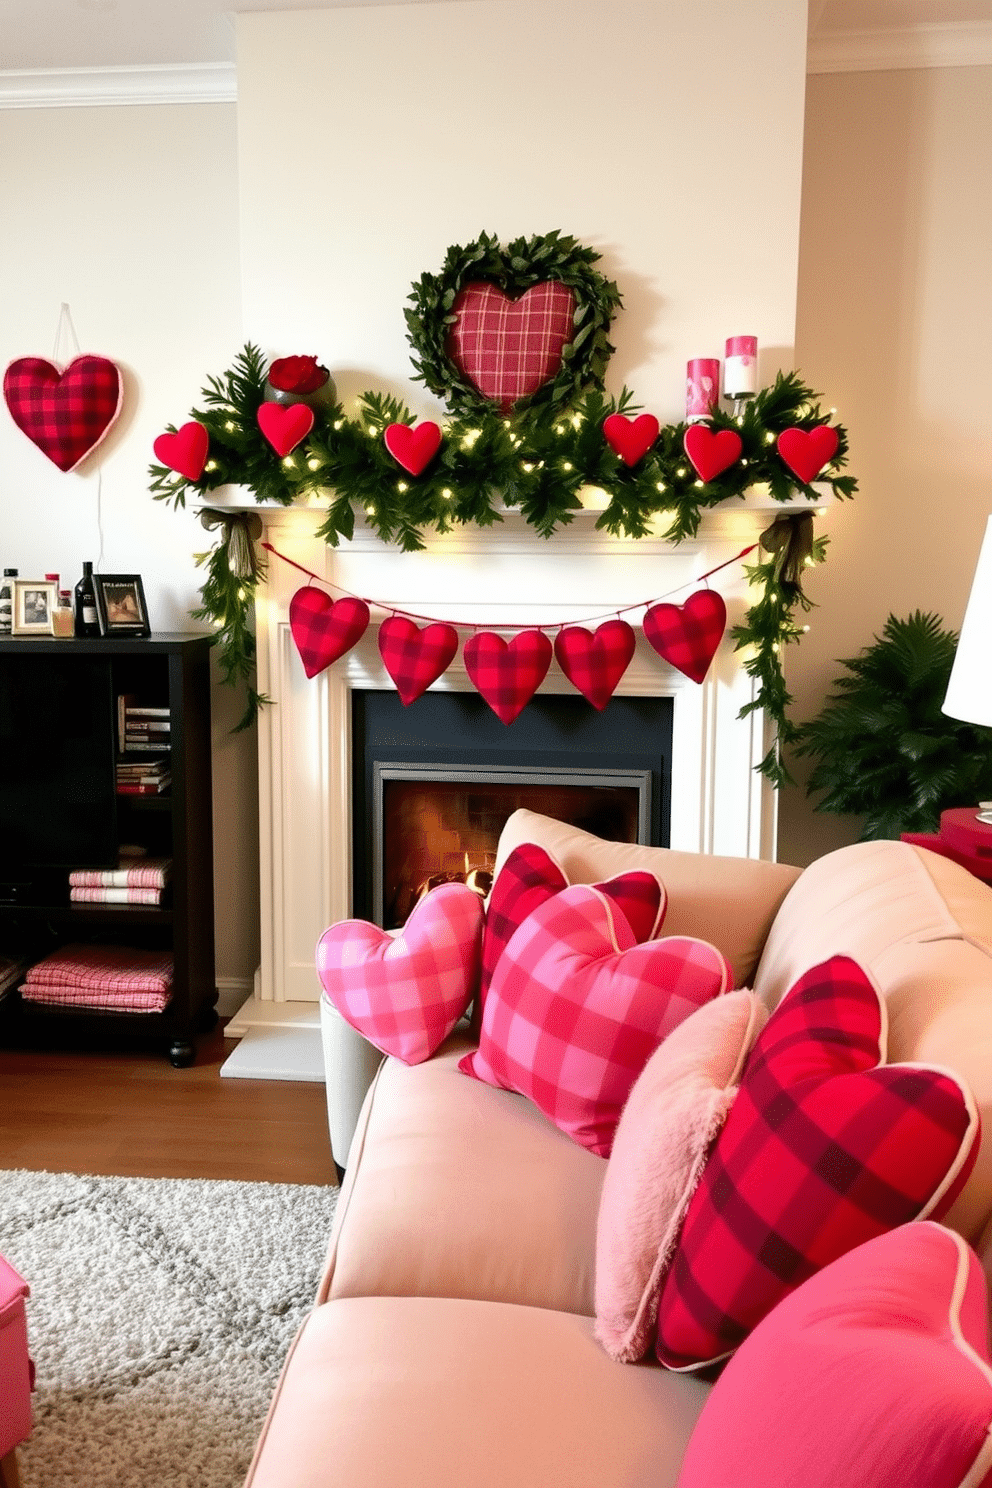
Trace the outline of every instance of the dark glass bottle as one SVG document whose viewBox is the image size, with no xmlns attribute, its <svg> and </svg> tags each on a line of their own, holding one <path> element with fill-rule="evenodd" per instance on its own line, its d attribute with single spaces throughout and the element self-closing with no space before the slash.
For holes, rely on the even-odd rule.
<svg viewBox="0 0 992 1488">
<path fill-rule="evenodd" d="M 93 637 L 101 635 L 96 606 L 95 592 L 92 575 L 93 562 L 83 562 L 83 577 L 77 582 L 74 592 L 74 633 L 76 637 Z"/>
</svg>

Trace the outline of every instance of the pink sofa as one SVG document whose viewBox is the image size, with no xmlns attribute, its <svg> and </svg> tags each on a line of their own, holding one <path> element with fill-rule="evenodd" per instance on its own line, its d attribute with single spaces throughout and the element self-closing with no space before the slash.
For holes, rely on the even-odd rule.
<svg viewBox="0 0 992 1488">
<path fill-rule="evenodd" d="M 574 1144 L 520 1096 L 467 1079 L 455 1066 L 472 1041 L 464 1024 L 431 1061 L 414 1067 L 385 1059 L 365 1096 L 353 1138 L 317 1304 L 298 1335 L 286 1365 L 247 1480 L 254 1488 L 394 1488 L 523 1488 L 669 1488 L 677 1482 L 684 1453 L 712 1386 L 695 1375 L 668 1372 L 652 1360 L 630 1365 L 611 1361 L 593 1334 L 596 1219 L 607 1161 Z M 530 812 L 517 812 L 500 842 L 500 863 L 516 843 L 535 840 L 553 852 L 572 882 L 595 882 L 630 867 L 651 866 L 666 884 L 670 904 L 663 933 L 696 935 L 720 946 L 743 984 L 773 1008 L 803 972 L 837 952 L 852 956 L 873 976 L 885 997 L 889 1021 L 889 1062 L 918 1061 L 952 1068 L 971 1086 L 986 1132 L 974 1168 L 944 1222 L 984 1254 L 992 1211 L 992 891 L 949 860 L 904 843 L 886 841 L 841 849 L 805 869 L 609 844 Z M 330 1008 L 324 1010 L 329 1055 L 337 1060 L 349 1041 Z M 342 1104 L 328 1091 L 335 1155 L 342 1153 Z"/>
</svg>

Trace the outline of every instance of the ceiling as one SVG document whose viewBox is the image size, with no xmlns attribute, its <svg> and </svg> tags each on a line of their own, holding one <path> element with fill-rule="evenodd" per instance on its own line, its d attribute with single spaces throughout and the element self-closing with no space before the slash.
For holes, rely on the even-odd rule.
<svg viewBox="0 0 992 1488">
<path fill-rule="evenodd" d="M 334 0 L 165 0 L 0 0 L 0 71 L 200 65 L 234 62 L 235 52 L 234 13 L 336 8 Z M 902 32 L 921 27 L 949 27 L 992 23 L 992 0 L 809 0 L 811 45 L 828 45 L 849 33 Z M 340 0 L 350 5 L 375 4 L 384 0 Z M 682 4 L 691 0 L 655 0 L 660 4 Z M 391 3 L 419 3 L 423 0 L 387 0 Z M 434 0 L 438 3 L 461 3 L 457 0 Z"/>
</svg>

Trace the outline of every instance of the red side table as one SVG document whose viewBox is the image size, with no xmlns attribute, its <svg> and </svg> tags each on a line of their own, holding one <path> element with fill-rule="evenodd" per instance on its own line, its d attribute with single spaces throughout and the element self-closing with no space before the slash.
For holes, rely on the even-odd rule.
<svg viewBox="0 0 992 1488">
<path fill-rule="evenodd" d="M 17 1445 L 26 1439 L 31 1430 L 31 1365 L 28 1354 L 24 1301 L 29 1294 L 28 1286 L 6 1261 L 0 1256 L 0 1488 L 21 1488 L 15 1451 Z"/>
<path fill-rule="evenodd" d="M 933 851 L 958 863 L 984 882 L 992 884 L 992 825 L 977 820 L 979 807 L 951 808 L 941 813 L 939 832 L 935 834 L 917 833 L 901 833 L 901 840 Z"/>
</svg>

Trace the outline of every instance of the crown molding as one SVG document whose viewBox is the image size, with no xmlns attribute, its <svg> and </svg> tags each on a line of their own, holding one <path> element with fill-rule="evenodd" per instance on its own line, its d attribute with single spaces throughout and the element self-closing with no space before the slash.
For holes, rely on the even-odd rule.
<svg viewBox="0 0 992 1488">
<path fill-rule="evenodd" d="M 0 109 L 215 103 L 234 103 L 237 97 L 235 63 L 159 64 L 125 67 L 0 71 Z"/>
<path fill-rule="evenodd" d="M 868 30 L 830 31 L 809 37 L 807 74 L 967 66 L 992 66 L 992 21 L 932 23 L 903 28 Z"/>
</svg>

